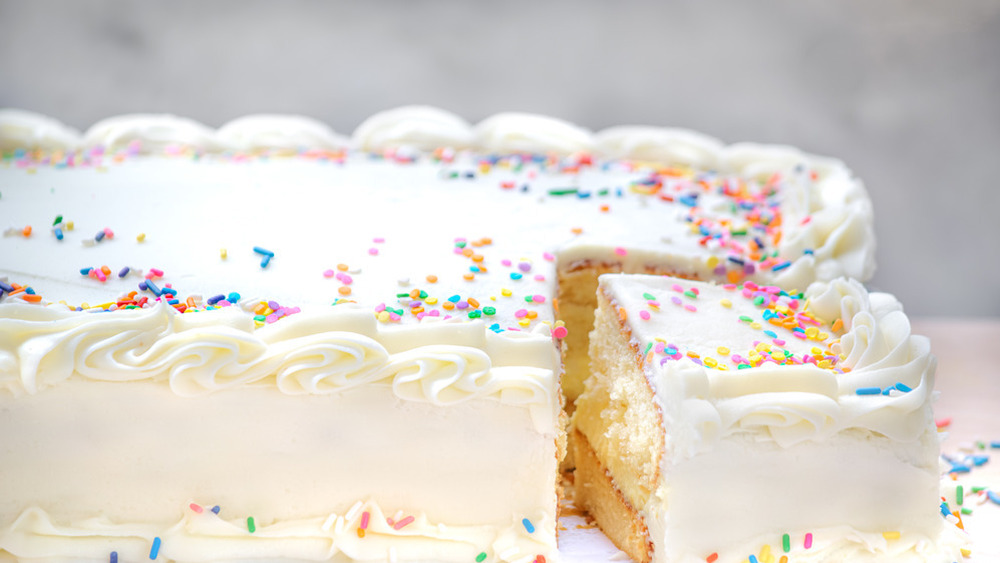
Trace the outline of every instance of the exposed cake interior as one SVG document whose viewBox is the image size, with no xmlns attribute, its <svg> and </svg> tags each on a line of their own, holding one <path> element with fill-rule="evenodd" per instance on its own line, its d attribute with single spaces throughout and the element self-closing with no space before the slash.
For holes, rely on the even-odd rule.
<svg viewBox="0 0 1000 563">
<path fill-rule="evenodd" d="M 675 562 L 704 561 L 711 557 L 737 561 L 766 552 L 787 553 L 791 561 L 935 561 L 958 556 L 963 537 L 942 516 L 939 506 L 938 437 L 930 409 L 934 364 L 926 339 L 912 335 L 898 302 L 885 294 L 869 294 L 856 282 L 842 280 L 812 285 L 804 295 L 756 285 L 724 286 L 647 276 L 609 275 L 601 277 L 599 307 L 591 340 L 592 374 L 573 414 L 574 450 L 578 471 L 574 488 L 577 499 L 619 547 L 639 561 Z M 607 517 L 629 515 L 628 525 Z"/>
</svg>

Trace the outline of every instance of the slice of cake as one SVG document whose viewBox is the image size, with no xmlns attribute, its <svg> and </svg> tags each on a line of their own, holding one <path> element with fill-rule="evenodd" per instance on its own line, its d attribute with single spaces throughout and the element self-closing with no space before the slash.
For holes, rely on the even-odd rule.
<svg viewBox="0 0 1000 563">
<path fill-rule="evenodd" d="M 870 276 L 873 253 L 870 203 L 861 184 L 839 163 L 782 147 L 729 146 L 690 132 L 645 128 L 612 129 L 597 135 L 552 117 L 500 113 L 475 125 L 435 108 L 409 107 L 376 114 L 347 136 L 302 116 L 247 116 L 216 129 L 171 115 L 135 115 L 106 119 L 80 134 L 49 119 L 24 112 L 0 111 L 0 218 L 0 483 L 0 552 L 27 561 L 133 560 L 184 561 L 306 560 L 491 561 L 529 563 L 556 556 L 557 476 L 565 442 L 559 354 L 574 366 L 586 357 L 597 273 L 610 270 L 656 272 L 726 280 L 786 280 L 797 285 L 841 275 Z M 563 378 L 570 396 L 582 387 L 585 369 Z"/>
<path fill-rule="evenodd" d="M 725 286 L 643 275 L 602 275 L 595 327 L 590 340 L 593 373 L 573 415 L 577 500 L 621 549 L 640 562 L 744 561 L 786 557 L 788 561 L 951 561 L 959 559 L 959 536 L 943 516 L 939 494 L 939 441 L 931 410 L 935 362 L 925 338 L 912 335 L 900 304 L 889 294 L 868 292 L 857 282 L 844 279 L 810 285 L 803 295 L 749 282 Z"/>
</svg>

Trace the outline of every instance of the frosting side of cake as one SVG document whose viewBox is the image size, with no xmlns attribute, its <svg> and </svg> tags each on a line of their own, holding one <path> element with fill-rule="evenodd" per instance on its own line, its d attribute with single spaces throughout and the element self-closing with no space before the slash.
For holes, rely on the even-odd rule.
<svg viewBox="0 0 1000 563">
<path fill-rule="evenodd" d="M 931 410 L 935 363 L 926 338 L 911 335 L 908 322 L 897 300 L 883 293 L 868 294 L 859 283 L 843 279 L 813 284 L 802 294 L 790 294 L 773 286 L 723 286 L 642 276 L 602 276 L 602 288 L 611 312 L 602 322 L 620 325 L 628 340 L 635 367 L 648 382 L 660 419 L 648 423 L 665 428 L 656 486 L 647 495 L 625 495 L 648 529 L 655 561 L 703 561 L 714 552 L 720 560 L 740 560 L 763 551 L 787 553 L 790 561 L 934 561 L 960 558 L 963 535 L 941 515 L 939 493 L 939 441 Z M 610 409 L 594 415 L 588 403 L 600 387 L 593 387 L 578 404 L 579 424 L 598 453 L 602 451 L 599 419 L 612 419 Z"/>
</svg>

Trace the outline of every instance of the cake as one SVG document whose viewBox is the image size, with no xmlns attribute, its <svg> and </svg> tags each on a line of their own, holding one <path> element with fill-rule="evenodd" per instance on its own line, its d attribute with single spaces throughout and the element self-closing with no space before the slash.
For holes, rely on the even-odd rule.
<svg viewBox="0 0 1000 563">
<path fill-rule="evenodd" d="M 649 276 L 602 275 L 595 326 L 590 342 L 593 371 L 573 416 L 576 498 L 620 548 L 638 562 L 768 561 L 959 561 L 961 539 L 940 496 L 939 438 L 931 410 L 935 363 L 926 337 L 914 336 L 899 302 L 887 293 L 868 293 L 858 281 L 843 279 L 811 284 L 803 294 L 748 282 L 722 285 Z"/>
<path fill-rule="evenodd" d="M 433 107 L 406 107 L 373 115 L 347 137 L 308 117 L 271 115 L 247 116 L 216 129 L 173 115 L 130 115 L 101 121 L 82 134 L 52 119 L 19 110 L 0 110 L 0 215 L 5 223 L 0 245 L 0 557 L 25 561 L 244 561 L 248 560 L 539 561 L 556 559 L 557 478 L 566 440 L 562 390 L 572 401 L 588 371 L 560 367 L 585 365 L 597 274 L 615 270 L 804 287 L 815 280 L 870 276 L 873 265 L 871 206 L 863 187 L 841 163 L 786 147 L 729 145 L 693 132 L 645 127 L 617 127 L 596 134 L 552 117 L 501 113 L 475 124 Z"/>
</svg>

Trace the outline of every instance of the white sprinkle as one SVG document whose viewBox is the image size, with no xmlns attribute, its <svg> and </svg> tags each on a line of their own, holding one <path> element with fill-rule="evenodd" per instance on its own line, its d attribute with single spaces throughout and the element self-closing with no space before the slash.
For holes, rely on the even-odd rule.
<svg viewBox="0 0 1000 563">
<path fill-rule="evenodd" d="M 398 283 L 399 285 L 404 287 L 410 285 L 410 278 L 406 277 L 398 279 Z"/>
<path fill-rule="evenodd" d="M 397 561 L 397 555 L 395 547 L 390 546 L 388 552 L 388 557 L 389 563 L 396 563 Z"/>
<path fill-rule="evenodd" d="M 94 246 L 97 242 L 91 238 L 87 238 L 89 239 L 84 239 L 80 241 L 83 246 L 90 247 Z"/>
<path fill-rule="evenodd" d="M 520 550 L 517 546 L 513 546 L 506 550 L 497 554 L 498 559 L 503 560 L 509 560 L 520 552 Z"/>
<path fill-rule="evenodd" d="M 353 521 L 360 511 L 364 504 L 360 501 L 357 501 L 348 511 L 345 515 L 345 519 L 348 521 Z"/>
<path fill-rule="evenodd" d="M 331 513 L 324 522 L 321 527 L 321 531 L 328 532 L 338 520 L 336 513 Z"/>
</svg>

